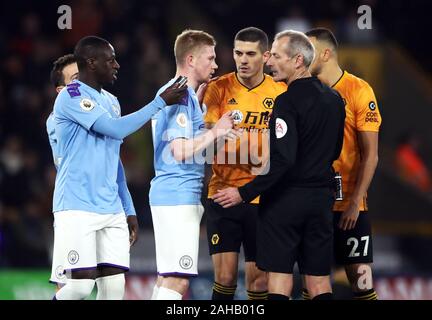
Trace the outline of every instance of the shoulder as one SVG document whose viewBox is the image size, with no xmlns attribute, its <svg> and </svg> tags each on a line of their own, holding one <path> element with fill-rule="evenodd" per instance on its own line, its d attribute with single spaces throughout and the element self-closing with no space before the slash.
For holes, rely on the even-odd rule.
<svg viewBox="0 0 432 320">
<path fill-rule="evenodd" d="M 287 90 L 287 86 L 286 83 L 281 81 L 277 82 L 273 79 L 270 75 L 264 74 L 265 79 L 265 83 L 266 85 L 271 87 L 277 91 L 284 92 Z"/>
<path fill-rule="evenodd" d="M 102 89 L 102 93 L 110 98 L 110 99 L 114 100 L 118 100 L 118 98 L 116 96 L 104 89 Z"/>
<path fill-rule="evenodd" d="M 286 104 L 290 102 L 293 93 L 288 91 L 290 90 L 286 91 L 277 96 L 275 100 L 275 104 L 279 104 L 278 105 L 282 104 Z"/>
<path fill-rule="evenodd" d="M 52 127 L 53 128 L 55 124 L 54 118 L 54 114 L 52 111 L 48 117 L 47 116 L 46 123 L 46 127 L 48 131 L 50 131 Z"/>
<path fill-rule="evenodd" d="M 62 108 L 68 108 L 77 106 L 81 107 L 84 111 L 89 111 L 94 108 L 96 104 L 94 100 L 88 92 L 78 83 L 72 83 L 63 88 L 58 95 L 55 101 L 54 106 L 54 112 L 64 109 Z"/>
<path fill-rule="evenodd" d="M 219 77 L 215 80 L 210 81 L 208 85 L 208 88 L 217 89 L 230 87 L 234 81 L 235 79 L 235 73 L 233 72 L 226 74 Z"/>
<path fill-rule="evenodd" d="M 72 82 L 72 83 L 65 86 L 59 93 L 56 100 L 67 101 L 79 101 L 83 99 L 84 98 L 90 98 L 89 94 L 85 88 L 78 83 L 74 82 Z"/>
<path fill-rule="evenodd" d="M 165 89 L 171 85 L 174 81 L 172 78 L 170 81 L 169 81 L 161 87 L 159 89 L 156 94 L 156 96 L 160 95 L 164 90 L 165 92 Z"/>
<path fill-rule="evenodd" d="M 368 91 L 373 91 L 373 90 L 369 83 L 363 79 L 345 71 L 346 73 L 346 77 L 345 82 L 348 90 L 349 89 L 351 93 L 352 94 L 358 94 L 365 90 Z"/>
</svg>

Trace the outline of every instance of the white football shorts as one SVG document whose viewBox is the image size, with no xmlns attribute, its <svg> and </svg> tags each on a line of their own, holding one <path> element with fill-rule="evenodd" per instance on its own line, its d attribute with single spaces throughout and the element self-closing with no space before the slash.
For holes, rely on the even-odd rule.
<svg viewBox="0 0 432 320">
<path fill-rule="evenodd" d="M 156 206 L 151 206 L 156 248 L 156 258 L 158 274 L 164 276 L 198 276 L 198 263 L 200 224 L 204 209 L 200 203 L 199 205 Z"/>
<path fill-rule="evenodd" d="M 91 212 L 72 210 L 68 210 L 54 213 L 54 241 L 52 274 L 50 280 L 57 283 L 65 283 L 66 277 L 58 277 L 69 270 L 77 270 L 94 269 L 99 266 L 115 267 L 129 271 L 130 254 L 129 231 L 126 216 L 124 212 L 116 214 L 100 214 Z"/>
</svg>

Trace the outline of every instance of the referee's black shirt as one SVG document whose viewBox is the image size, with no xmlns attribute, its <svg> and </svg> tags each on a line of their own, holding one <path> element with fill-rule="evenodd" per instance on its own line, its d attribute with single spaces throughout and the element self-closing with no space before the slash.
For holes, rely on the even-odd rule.
<svg viewBox="0 0 432 320">
<path fill-rule="evenodd" d="M 249 183 L 239 188 L 239 192 L 244 202 L 249 202 L 261 194 L 277 193 L 292 187 L 324 187 L 333 185 L 334 177 L 332 166 L 333 161 L 339 157 L 341 151 L 343 140 L 345 113 L 344 102 L 337 92 L 324 84 L 315 77 L 296 79 L 289 86 L 288 90 L 277 97 L 274 106 L 269 125 L 270 131 L 270 169 L 266 175 L 259 175 Z"/>
</svg>

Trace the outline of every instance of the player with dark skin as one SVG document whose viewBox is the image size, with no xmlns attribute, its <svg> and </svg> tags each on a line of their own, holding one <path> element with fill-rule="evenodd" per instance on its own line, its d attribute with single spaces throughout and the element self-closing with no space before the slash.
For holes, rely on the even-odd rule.
<svg viewBox="0 0 432 320">
<path fill-rule="evenodd" d="M 84 68 L 79 68 L 79 74 L 78 79 L 100 92 L 104 86 L 114 84 L 118 74 L 120 66 L 116 59 L 115 51 L 111 43 L 101 48 L 95 47 L 87 47 L 84 53 L 86 63 Z M 95 279 L 99 277 L 104 277 L 119 274 L 125 272 L 123 269 L 103 266 L 96 269 L 72 271 L 71 275 L 72 279 Z M 178 88 L 178 84 L 174 84 L 166 89 L 160 96 L 168 105 L 176 103 L 185 94 L 186 86 Z M 130 246 L 134 245 L 138 239 L 138 232 L 139 228 L 137 218 L 134 214 L 127 217 L 127 221 L 130 234 Z"/>
</svg>

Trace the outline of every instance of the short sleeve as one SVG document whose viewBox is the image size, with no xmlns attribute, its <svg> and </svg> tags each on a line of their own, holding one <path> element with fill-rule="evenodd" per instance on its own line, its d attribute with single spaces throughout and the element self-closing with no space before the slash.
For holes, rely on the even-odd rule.
<svg viewBox="0 0 432 320">
<path fill-rule="evenodd" d="M 188 139 L 193 138 L 193 126 L 191 114 L 189 108 L 191 108 L 190 106 L 178 105 L 174 105 L 164 108 L 167 112 L 167 127 L 166 129 L 167 141 L 171 141 L 178 138 L 183 138 Z"/>
<path fill-rule="evenodd" d="M 371 87 L 367 84 L 359 90 L 358 94 L 355 99 L 355 103 L 354 107 L 356 120 L 356 127 L 357 131 L 367 131 L 378 132 L 382 121 L 377 102 L 373 91 Z"/>
<path fill-rule="evenodd" d="M 69 119 L 70 120 L 77 123 L 85 128 L 89 130 L 99 117 L 103 114 L 107 112 L 103 107 L 90 97 L 82 95 L 71 97 L 68 92 L 65 90 L 61 92 L 56 100 L 54 107 L 55 113 L 57 118 Z"/>
<path fill-rule="evenodd" d="M 221 115 L 220 108 L 221 104 L 220 93 L 217 84 L 217 82 L 211 82 L 208 86 L 208 87 L 205 93 L 204 100 L 204 104 L 206 105 L 207 109 L 206 116 L 205 114 L 204 122 L 209 123 L 215 123 L 220 119 Z"/>
</svg>

